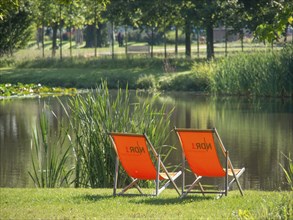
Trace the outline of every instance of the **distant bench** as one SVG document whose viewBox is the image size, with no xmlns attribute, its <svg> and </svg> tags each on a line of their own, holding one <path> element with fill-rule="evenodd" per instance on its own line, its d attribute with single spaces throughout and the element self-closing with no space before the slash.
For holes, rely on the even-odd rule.
<svg viewBox="0 0 293 220">
<path fill-rule="evenodd" d="M 127 49 L 128 52 L 133 53 L 137 52 L 144 53 L 150 53 L 150 47 L 149 45 L 146 45 L 142 46 L 128 46 Z"/>
</svg>

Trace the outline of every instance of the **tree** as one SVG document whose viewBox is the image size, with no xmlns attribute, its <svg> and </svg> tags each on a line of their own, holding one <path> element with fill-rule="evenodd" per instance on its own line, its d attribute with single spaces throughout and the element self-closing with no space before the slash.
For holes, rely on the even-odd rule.
<svg viewBox="0 0 293 220">
<path fill-rule="evenodd" d="M 101 28 L 101 24 L 105 21 L 104 20 L 102 16 L 102 12 L 106 10 L 106 7 L 109 2 L 109 0 L 84 0 L 85 11 L 84 12 L 86 13 L 85 16 L 87 26 L 86 43 L 86 47 L 94 47 L 95 49 L 95 56 L 97 56 L 97 33 L 99 29 L 99 25 Z"/>
<path fill-rule="evenodd" d="M 31 31 L 32 17 L 32 13 L 30 9 L 30 0 L 25 0 L 20 5 L 18 1 L 12 1 L 9 3 L 5 2 L 0 5 L 1 10 L 0 15 L 1 16 L 0 23 L 0 56 L 8 55 L 12 56 L 14 50 L 19 49 L 26 45 L 31 38 L 32 30 Z"/>
<path fill-rule="evenodd" d="M 196 1 L 182 1 L 181 5 L 178 7 L 181 9 L 180 12 L 182 19 L 182 25 L 184 26 L 185 38 L 185 53 L 186 57 L 190 57 L 191 55 L 191 36 L 193 23 L 197 21 L 197 15 L 196 5 Z"/>
<path fill-rule="evenodd" d="M 293 5 L 292 1 L 282 1 L 278 0 L 280 1 L 272 1 L 272 3 L 267 5 L 268 6 L 262 9 L 263 15 L 267 18 L 271 18 L 257 25 L 255 32 L 256 37 L 261 41 L 269 41 L 267 42 L 272 43 L 275 41 L 279 41 L 280 37 L 287 34 L 285 30 L 286 30 L 291 23 L 292 26 L 293 22 Z"/>
<path fill-rule="evenodd" d="M 293 7 L 292 0 L 276 0 L 272 1 L 266 0 L 259 0 L 255 1 L 249 0 L 239 0 L 244 6 L 245 10 L 248 15 L 248 28 L 253 31 L 254 31 L 255 37 L 264 42 L 268 41 L 270 43 L 274 42 L 279 40 L 281 36 L 285 33 L 288 26 L 293 24 Z"/>
</svg>

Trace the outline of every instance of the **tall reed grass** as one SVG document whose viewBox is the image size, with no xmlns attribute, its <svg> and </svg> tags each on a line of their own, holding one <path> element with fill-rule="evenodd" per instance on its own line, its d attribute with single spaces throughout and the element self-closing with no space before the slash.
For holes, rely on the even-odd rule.
<svg viewBox="0 0 293 220">
<path fill-rule="evenodd" d="M 284 165 L 280 163 L 279 164 L 283 171 L 284 172 L 288 187 L 293 191 L 293 158 L 292 160 L 290 153 L 287 157 L 286 155 L 282 153 L 282 154 L 286 159 L 288 164 L 284 164 Z"/>
<path fill-rule="evenodd" d="M 128 89 L 123 90 L 119 89 L 115 95 L 111 95 L 108 89 L 106 81 L 102 81 L 101 85 L 96 90 L 84 95 L 80 95 L 71 98 L 69 104 L 71 113 L 70 118 L 71 124 L 75 138 L 75 145 L 74 149 L 76 161 L 75 172 L 75 187 L 111 187 L 113 183 L 114 169 L 116 155 L 107 133 L 108 132 L 146 133 L 159 152 L 168 154 L 173 149 L 169 145 L 166 151 L 163 145 L 169 134 L 169 127 L 170 119 L 173 109 L 166 109 L 166 105 L 156 106 L 158 96 L 147 97 L 141 101 L 137 94 L 132 98 Z M 129 179 L 123 173 L 120 177 L 120 185 L 125 183 Z"/>
<path fill-rule="evenodd" d="M 257 52 L 249 54 L 250 53 L 243 53 L 223 59 L 217 63 L 214 75 L 214 85 L 212 88 L 213 91 L 219 94 L 255 96 L 293 96 L 293 45 L 285 47 L 279 51 Z"/>
<path fill-rule="evenodd" d="M 46 106 L 42 111 L 40 115 L 39 125 L 35 129 L 33 133 L 31 153 L 32 167 L 32 171 L 28 172 L 36 187 L 44 188 L 48 188 L 63 187 L 70 186 L 70 182 L 71 176 L 73 169 L 69 164 L 70 150 L 72 150 L 71 139 L 68 133 L 69 129 L 63 127 L 62 122 L 59 121 L 57 132 L 53 133 L 48 122 L 48 115 L 50 112 Z M 56 115 L 52 112 L 53 116 L 58 120 Z"/>
</svg>

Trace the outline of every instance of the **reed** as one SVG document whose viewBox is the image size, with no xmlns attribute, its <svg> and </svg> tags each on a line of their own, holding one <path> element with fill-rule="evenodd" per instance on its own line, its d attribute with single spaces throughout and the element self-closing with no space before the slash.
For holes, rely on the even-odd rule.
<svg viewBox="0 0 293 220">
<path fill-rule="evenodd" d="M 172 148 L 169 146 L 167 151 L 163 149 L 162 143 L 164 143 L 168 137 L 169 133 L 168 128 L 169 128 L 170 118 L 173 109 L 166 109 L 166 104 L 159 107 L 156 106 L 158 96 L 146 97 L 142 98 L 136 93 L 134 97 L 130 97 L 131 95 L 128 89 L 123 90 L 120 88 L 115 95 L 111 95 L 108 89 L 106 81 L 102 81 L 100 86 L 96 90 L 84 95 L 80 95 L 71 98 L 69 105 L 71 113 L 70 119 L 75 139 L 75 146 L 74 150 L 76 159 L 75 180 L 75 187 L 111 187 L 113 183 L 114 169 L 116 155 L 107 133 L 112 132 L 147 133 L 147 134 L 159 152 L 163 153 L 163 151 L 168 154 Z M 124 184 L 127 180 L 126 175 L 122 174 L 119 179 L 121 180 L 120 184 Z"/>
<path fill-rule="evenodd" d="M 283 171 L 284 172 L 288 187 L 293 191 L 293 161 L 290 156 L 290 153 L 287 157 L 286 155 L 282 153 L 282 154 L 287 161 L 287 166 L 280 163 L 279 164 Z"/>
<path fill-rule="evenodd" d="M 256 52 L 251 54 L 245 53 L 239 53 L 238 55 L 229 57 L 217 62 L 216 68 L 214 74 L 214 79 L 215 83 L 211 90 L 219 94 L 255 96 L 293 96 L 293 78 L 292 74 L 293 68 L 293 46 L 288 46 L 279 51 Z"/>
<path fill-rule="evenodd" d="M 49 114 L 48 108 L 44 108 L 40 115 L 39 126 L 37 126 L 33 133 L 31 153 L 32 167 L 32 171 L 28 172 L 36 187 L 45 188 L 65 187 L 70 185 L 70 180 L 73 169 L 68 166 L 70 151 L 72 149 L 70 136 L 68 134 L 68 129 L 64 129 L 60 121 L 58 128 L 59 130 L 55 134 L 57 138 L 56 138 L 56 142 L 52 142 L 55 138 L 52 138 L 52 134 L 50 126 L 48 123 L 48 118 L 47 114 Z M 57 118 L 57 116 L 52 111 L 53 116 Z M 70 142 L 66 141 L 67 137 Z"/>
</svg>

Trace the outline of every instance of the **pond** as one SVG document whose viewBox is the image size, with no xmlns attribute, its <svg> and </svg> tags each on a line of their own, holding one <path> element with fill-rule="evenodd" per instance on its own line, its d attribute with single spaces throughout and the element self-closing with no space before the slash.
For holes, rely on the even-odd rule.
<svg viewBox="0 0 293 220">
<path fill-rule="evenodd" d="M 286 165 L 287 161 L 283 154 L 293 156 L 293 103 L 292 99 L 282 99 L 264 98 L 252 99 L 236 97 L 214 97 L 198 95 L 194 93 L 182 93 L 177 92 L 160 95 L 160 101 L 165 102 L 170 106 L 176 106 L 172 118 L 171 125 L 180 128 L 197 128 L 202 129 L 216 127 L 227 149 L 229 150 L 231 159 L 235 167 L 240 167 L 244 166 L 246 170 L 241 179 L 242 188 L 247 189 L 276 190 L 284 188 L 285 177 L 279 163 Z M 37 122 L 39 113 L 45 104 L 50 106 L 59 118 L 65 118 L 65 114 L 57 99 L 53 97 L 40 98 L 0 100 L 0 187 L 33 187 L 33 183 L 29 177 L 28 172 L 31 168 L 31 153 L 30 151 L 33 127 L 35 127 Z M 171 158 L 172 164 L 181 164 L 181 154 L 180 149 L 172 152 Z M 169 143 L 178 147 L 180 146 L 174 132 L 171 132 Z M 69 98 L 64 96 L 61 99 L 65 101 Z"/>
</svg>

